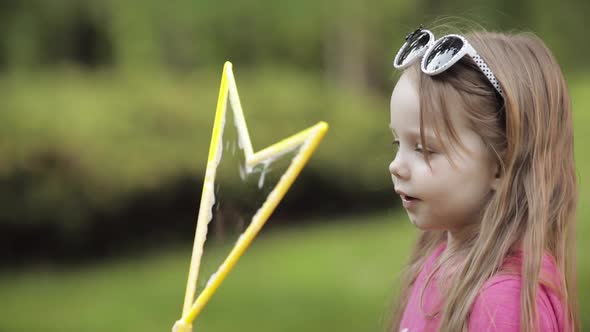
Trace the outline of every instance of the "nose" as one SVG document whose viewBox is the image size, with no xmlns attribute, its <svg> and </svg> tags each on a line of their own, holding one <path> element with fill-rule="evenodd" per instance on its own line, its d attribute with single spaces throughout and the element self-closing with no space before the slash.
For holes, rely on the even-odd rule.
<svg viewBox="0 0 590 332">
<path fill-rule="evenodd" d="M 389 169 L 390 173 L 397 179 L 409 180 L 410 176 L 410 171 L 406 164 L 404 162 L 402 158 L 400 153 L 399 152 L 391 163 L 390 162 Z"/>
</svg>

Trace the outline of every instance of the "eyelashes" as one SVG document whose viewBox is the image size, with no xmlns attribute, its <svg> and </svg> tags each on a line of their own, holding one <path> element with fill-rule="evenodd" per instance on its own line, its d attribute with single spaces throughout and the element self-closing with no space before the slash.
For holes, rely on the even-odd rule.
<svg viewBox="0 0 590 332">
<path fill-rule="evenodd" d="M 433 150 L 429 149 L 424 149 L 421 144 L 416 144 L 413 150 L 418 153 L 423 155 L 425 150 L 430 154 L 436 154 L 437 152 Z M 393 144 L 395 154 L 397 154 L 398 151 L 400 146 L 400 142 L 398 139 L 394 139 L 392 142 L 392 146 Z"/>
</svg>

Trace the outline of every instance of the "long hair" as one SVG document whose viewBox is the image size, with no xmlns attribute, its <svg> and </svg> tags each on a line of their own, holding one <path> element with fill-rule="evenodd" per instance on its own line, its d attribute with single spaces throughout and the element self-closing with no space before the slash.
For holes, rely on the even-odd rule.
<svg viewBox="0 0 590 332">
<path fill-rule="evenodd" d="M 452 270 L 453 282 L 441 290 L 444 301 L 440 310 L 440 331 L 466 331 L 471 308 L 484 283 L 493 276 L 502 272 L 503 261 L 517 252 L 522 252 L 522 266 L 519 272 L 522 278 L 520 327 L 522 331 L 534 332 L 538 324 L 536 302 L 538 284 L 543 284 L 556 291 L 563 304 L 567 330 L 577 331 L 580 327 L 578 313 L 576 282 L 574 225 L 577 200 L 577 182 L 575 172 L 571 102 L 561 69 L 552 54 L 539 38 L 530 33 L 508 34 L 477 32 L 465 36 L 492 70 L 504 90 L 504 97 L 500 96 L 472 60 L 466 56 L 442 74 L 430 77 L 420 72 L 418 63 L 406 70 L 414 71 L 420 97 L 420 127 L 423 134 L 425 126 L 432 127 L 445 150 L 462 147 L 450 117 L 450 109 L 459 107 L 473 130 L 480 135 L 487 148 L 499 166 L 500 183 L 485 202 L 480 215 L 481 220 L 472 227 L 468 239 L 445 257 L 462 257 Z M 446 238 L 445 231 L 422 231 L 401 282 L 400 299 L 392 320 L 391 331 L 397 331 L 410 291 L 425 260 Z M 551 254 L 555 260 L 560 284 L 554 284 L 540 273 L 543 253 Z M 438 262 L 434 270 L 448 271 L 449 260 Z M 422 146 L 427 144 L 422 134 Z"/>
</svg>

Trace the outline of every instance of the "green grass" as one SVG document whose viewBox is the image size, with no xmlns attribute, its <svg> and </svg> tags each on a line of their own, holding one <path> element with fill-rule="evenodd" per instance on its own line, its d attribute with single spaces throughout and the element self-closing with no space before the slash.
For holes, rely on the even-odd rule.
<svg viewBox="0 0 590 332">
<path fill-rule="evenodd" d="M 327 330 L 348 331 L 378 330 L 382 316 L 387 312 L 394 288 L 394 281 L 410 248 L 412 238 L 410 225 L 396 223 L 400 216 L 384 215 L 331 221 L 322 225 L 308 226 L 261 234 L 220 288 L 198 319 L 198 331 L 323 331 Z M 188 246 L 162 253 L 151 253 L 141 257 L 123 259 L 95 266 L 62 271 L 39 268 L 5 276 L 0 279 L 0 317 L 0 331 L 168 331 L 180 314 L 190 251 Z"/>
<path fill-rule="evenodd" d="M 321 224 L 263 232 L 234 269 L 198 318 L 195 331 L 261 331 L 381 331 L 388 317 L 390 304 L 394 296 L 397 277 L 406 259 L 416 232 L 401 214 L 388 214 L 327 220 Z M 184 291 L 190 251 L 190 247 L 180 247 L 164 252 L 151 252 L 138 257 L 129 257 L 88 267 L 58 270 L 41 267 L 4 276 L 0 280 L 0 331 L 143 331 L 168 331 L 180 314 Z M 580 264 L 580 295 L 585 326 L 590 325 L 586 312 L 590 309 L 590 270 L 587 264 Z M 580 263 L 586 261 L 584 253 L 590 250 L 588 241 L 580 241 Z M 582 224 L 579 233 L 582 238 L 590 233 L 587 224 Z M 205 266 L 202 271 L 211 271 L 211 266 Z"/>
</svg>

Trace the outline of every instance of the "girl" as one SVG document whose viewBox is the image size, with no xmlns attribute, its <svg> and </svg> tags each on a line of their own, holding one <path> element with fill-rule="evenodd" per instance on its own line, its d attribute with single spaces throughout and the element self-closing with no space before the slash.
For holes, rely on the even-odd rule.
<svg viewBox="0 0 590 332">
<path fill-rule="evenodd" d="M 574 261 L 574 218 L 577 194 L 574 162 L 572 120 L 570 100 L 560 67 L 542 41 L 530 34 L 471 33 L 465 36 L 449 35 L 436 40 L 431 32 L 421 28 L 407 36 L 394 61 L 394 67 L 404 70 L 391 96 L 391 126 L 397 151 L 389 167 L 394 186 L 411 221 L 421 232 L 402 281 L 400 300 L 390 331 L 575 331 L 579 330 Z"/>
</svg>

